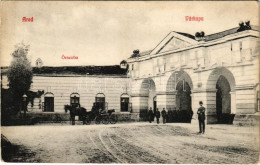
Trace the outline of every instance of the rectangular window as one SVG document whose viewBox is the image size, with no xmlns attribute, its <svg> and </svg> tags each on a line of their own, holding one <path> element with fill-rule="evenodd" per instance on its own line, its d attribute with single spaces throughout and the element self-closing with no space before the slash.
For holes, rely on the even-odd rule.
<svg viewBox="0 0 260 165">
<path fill-rule="evenodd" d="M 124 112 L 128 112 L 129 111 L 128 107 L 129 109 L 129 98 L 121 98 L 121 111 Z"/>
<path fill-rule="evenodd" d="M 105 110 L 106 108 L 105 97 L 96 97 L 96 101 L 95 104 L 97 109 L 100 109 Z"/>
<path fill-rule="evenodd" d="M 242 42 L 239 43 L 240 47 L 240 52 L 242 49 Z"/>
<path fill-rule="evenodd" d="M 45 97 L 44 100 L 44 111 L 47 112 L 54 112 L 54 97 Z"/>
<path fill-rule="evenodd" d="M 71 97 L 71 104 L 79 104 L 79 97 Z"/>
<path fill-rule="evenodd" d="M 105 102 L 105 98 L 103 97 L 96 97 L 96 102 Z"/>
</svg>

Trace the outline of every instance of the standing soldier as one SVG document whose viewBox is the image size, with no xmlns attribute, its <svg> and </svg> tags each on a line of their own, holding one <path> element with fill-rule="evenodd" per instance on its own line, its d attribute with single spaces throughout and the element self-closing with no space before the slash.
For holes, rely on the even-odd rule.
<svg viewBox="0 0 260 165">
<path fill-rule="evenodd" d="M 169 108 L 168 113 L 168 122 L 172 122 L 173 121 L 172 118 L 172 113 L 173 115 L 171 108 Z"/>
<path fill-rule="evenodd" d="M 149 121 L 151 124 L 152 119 L 153 121 L 154 116 L 153 111 L 151 106 L 150 109 L 148 112 Z"/>
<path fill-rule="evenodd" d="M 199 128 L 200 132 L 198 133 L 203 133 L 204 135 L 205 129 L 205 108 L 203 107 L 203 103 L 201 100 L 199 103 L 200 107 L 197 112 L 198 116 L 199 124 Z"/>
<path fill-rule="evenodd" d="M 76 106 L 74 105 L 72 105 L 72 107 L 70 111 L 71 121 L 72 121 L 72 125 L 75 125 L 76 109 Z"/>
<path fill-rule="evenodd" d="M 158 111 L 158 107 L 155 113 L 156 118 L 157 120 L 157 124 L 159 124 L 160 114 L 161 116 L 159 109 Z"/>
<path fill-rule="evenodd" d="M 163 120 L 163 124 L 167 123 L 166 122 L 166 119 L 167 115 L 164 107 L 162 111 L 163 112 L 161 112 Z"/>
</svg>

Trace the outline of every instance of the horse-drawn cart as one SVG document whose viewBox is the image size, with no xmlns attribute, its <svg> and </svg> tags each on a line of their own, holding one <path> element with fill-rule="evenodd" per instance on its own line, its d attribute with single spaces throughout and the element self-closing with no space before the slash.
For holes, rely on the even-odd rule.
<svg viewBox="0 0 260 165">
<path fill-rule="evenodd" d="M 100 124 L 102 122 L 104 124 L 109 124 L 107 123 L 115 124 L 117 121 L 117 117 L 114 113 L 115 111 L 113 108 L 112 110 L 102 111 L 100 114 L 95 117 L 95 122 L 96 124 Z"/>
<path fill-rule="evenodd" d="M 100 124 L 101 122 L 104 124 L 109 124 L 107 123 L 115 124 L 117 121 L 117 117 L 114 113 L 115 111 L 114 109 L 108 110 L 99 110 L 94 107 L 92 110 L 87 112 L 87 110 L 79 105 L 79 106 L 70 105 L 66 105 L 64 106 L 65 112 L 70 111 L 70 119 L 72 123 L 72 125 L 75 125 L 75 116 L 79 116 L 79 120 L 82 121 L 83 121 L 83 125 L 86 124 L 88 124 L 87 125 L 91 123 L 91 121 L 95 121 L 96 124 Z"/>
</svg>

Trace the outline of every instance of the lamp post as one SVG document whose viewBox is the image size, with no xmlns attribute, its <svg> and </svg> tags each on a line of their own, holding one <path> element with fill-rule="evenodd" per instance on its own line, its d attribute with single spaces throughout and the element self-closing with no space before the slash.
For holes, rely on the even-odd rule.
<svg viewBox="0 0 260 165">
<path fill-rule="evenodd" d="M 27 99 L 27 95 L 25 93 L 22 97 L 23 106 L 24 114 L 24 119 L 26 116 L 26 112 L 27 108 L 26 103 Z"/>
</svg>

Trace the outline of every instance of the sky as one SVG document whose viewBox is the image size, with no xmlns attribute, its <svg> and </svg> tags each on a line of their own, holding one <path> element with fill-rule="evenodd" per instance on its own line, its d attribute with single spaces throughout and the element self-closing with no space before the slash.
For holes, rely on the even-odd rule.
<svg viewBox="0 0 260 165">
<path fill-rule="evenodd" d="M 257 2 L 253 1 L 243 2 L 245 1 L 223 1 L 219 2 L 209 1 L 202 1 L 198 2 L 192 1 L 167 1 L 163 2 L 153 1 L 148 2 L 128 1 L 123 2 L 117 1 L 100 1 L 96 2 L 82 1 L 77 2 L 61 1 L 15 1 L 3 1 L 1 4 L 1 15 L 0 66 L 8 66 L 12 60 L 11 54 L 14 50 L 14 46 L 20 42 L 31 45 L 28 57 L 34 67 L 36 59 L 41 58 L 44 66 L 68 66 L 91 65 L 118 65 L 123 60 L 131 56 L 133 50 L 138 49 L 141 51 L 152 50 L 170 31 L 176 31 L 188 33 L 193 35 L 199 31 L 204 31 L 206 35 L 237 27 L 240 21 L 250 20 L 252 25 L 259 25 L 259 7 Z M 184 16 L 204 17 L 204 21 L 186 21 Z M 77 56 L 79 59 L 62 59 L 62 55 L 67 56 Z M 33 18 L 33 22 L 22 22 L 22 17 Z"/>
</svg>

